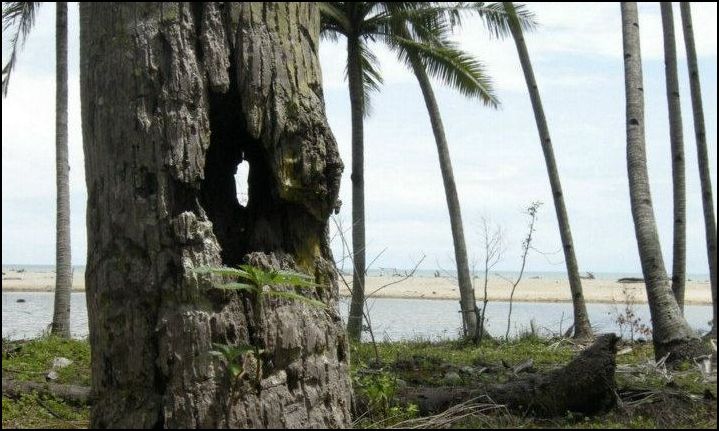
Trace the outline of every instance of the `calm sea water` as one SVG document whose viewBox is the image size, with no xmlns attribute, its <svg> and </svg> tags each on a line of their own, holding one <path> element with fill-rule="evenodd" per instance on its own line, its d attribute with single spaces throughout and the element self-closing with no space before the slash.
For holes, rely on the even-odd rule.
<svg viewBox="0 0 719 431">
<path fill-rule="evenodd" d="M 369 301 L 370 315 L 376 339 L 384 341 L 420 339 L 432 340 L 456 338 L 459 333 L 459 302 L 452 300 L 436 300 L 379 298 Z M 53 292 L 2 292 L 2 336 L 14 339 L 36 337 L 48 328 L 52 316 Z M 550 335 L 566 330 L 571 323 L 572 308 L 570 303 L 518 303 L 513 304 L 513 315 L 510 333 L 515 335 L 529 329 L 532 319 L 542 335 Z M 597 332 L 621 332 L 616 321 L 617 306 L 610 304 L 587 304 L 590 319 Z M 72 293 L 71 333 L 76 337 L 86 337 L 88 333 L 88 320 L 84 293 Z M 488 331 L 495 336 L 504 335 L 507 323 L 508 302 L 490 302 L 487 309 Z M 708 331 L 712 313 L 711 305 L 688 305 L 685 309 L 685 316 L 692 327 L 703 332 Z M 637 304 L 634 311 L 642 321 L 650 326 L 649 310 L 647 304 Z M 344 298 L 340 304 L 341 315 L 346 319 L 349 300 Z M 26 302 L 16 302 L 22 298 Z"/>
<path fill-rule="evenodd" d="M 16 265 L 2 265 L 2 272 L 11 271 L 24 270 L 30 272 L 46 272 L 50 273 L 55 271 L 55 265 L 40 265 L 18 264 Z M 525 271 L 523 277 L 526 279 L 538 278 L 548 280 L 567 280 L 566 271 Z M 377 268 L 368 270 L 368 275 L 373 276 L 403 276 L 410 272 L 410 269 L 390 268 Z M 615 280 L 626 277 L 642 277 L 642 273 L 622 272 L 593 272 L 594 276 L 600 280 Z M 456 277 L 456 270 L 448 270 L 422 269 L 415 272 L 413 277 L 432 278 L 438 274 L 442 277 Z M 709 277 L 708 273 L 692 273 L 687 275 L 688 280 L 692 281 L 709 282 Z M 517 277 L 518 273 L 514 271 L 493 271 L 489 273 L 493 276 L 500 275 L 512 279 Z M 76 273 L 85 271 L 85 265 L 74 265 L 73 269 Z M 345 274 L 352 276 L 347 272 L 348 268 L 345 268 Z"/>
</svg>

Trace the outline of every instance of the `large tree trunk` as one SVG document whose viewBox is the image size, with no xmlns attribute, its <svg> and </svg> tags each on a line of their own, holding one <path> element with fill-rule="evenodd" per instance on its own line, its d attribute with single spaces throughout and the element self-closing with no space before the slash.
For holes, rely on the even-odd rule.
<svg viewBox="0 0 719 431">
<path fill-rule="evenodd" d="M 652 320 L 653 338 L 655 353 L 657 360 L 670 353 L 669 361 L 675 361 L 696 356 L 704 351 L 702 342 L 683 317 L 670 286 L 663 259 L 652 205 L 647 166 L 644 127 L 644 105 L 638 15 L 636 2 L 622 2 L 621 7 L 625 76 L 627 151 L 627 160 L 631 206 L 642 269 L 646 286 L 649 306 Z"/>
<path fill-rule="evenodd" d="M 92 353 L 92 426 L 137 428 L 292 427 L 348 427 L 351 392 L 345 335 L 337 309 L 337 288 L 327 236 L 327 220 L 336 202 L 342 166 L 336 145 L 325 118 L 318 58 L 319 12 L 316 3 L 81 3 L 81 92 L 88 203 L 88 253 L 86 283 Z M 235 265 L 248 260 L 258 266 L 300 270 L 313 274 L 322 286 L 307 294 L 328 304 L 326 311 L 300 302 L 268 297 L 259 311 L 242 295 L 215 290 L 207 276 L 192 272 L 198 266 Z M 225 359 L 212 353 L 214 343 L 261 348 L 260 356 L 245 355 L 242 378 L 233 378 Z M 249 197 L 246 207 L 237 202 L 233 176 L 239 163 L 249 163 Z"/>
<path fill-rule="evenodd" d="M 519 57 L 523 70 L 532 105 L 549 178 L 558 222 L 572 298 L 574 317 L 574 337 L 578 339 L 586 339 L 591 338 L 593 334 L 584 299 L 582 286 L 567 212 L 551 139 L 538 88 L 523 34 L 511 2 L 505 2 L 504 6 L 510 14 L 510 27 L 518 52 Z"/>
<path fill-rule="evenodd" d="M 70 221 L 69 170 L 68 137 L 68 89 L 67 36 L 67 2 L 57 2 L 56 7 L 56 176 L 57 198 L 56 231 L 56 280 L 52 329 L 52 334 L 66 338 L 70 338 L 70 312 L 72 281 Z"/>
<path fill-rule="evenodd" d="M 364 146 L 363 135 L 364 95 L 360 46 L 360 42 L 357 38 L 349 37 L 348 42 L 348 75 L 351 110 L 352 132 L 352 170 L 351 174 L 352 186 L 352 249 L 353 274 L 352 295 L 348 323 L 348 335 L 351 340 L 357 341 L 361 339 L 364 301 L 364 294 L 366 267 L 364 188 Z"/>
<path fill-rule="evenodd" d="M 696 140 L 699 170 L 702 194 L 702 199 L 705 227 L 706 244 L 710 275 L 711 288 L 713 303 L 713 320 L 711 334 L 716 338 L 717 330 L 717 235 L 712 186 L 712 179 L 709 166 L 710 160 L 708 154 L 701 90 L 690 7 L 689 2 L 681 2 L 680 5 L 690 84 L 694 125 Z"/>
<path fill-rule="evenodd" d="M 686 273 L 686 205 L 685 164 L 682 122 L 677 69 L 676 47 L 672 6 L 672 2 L 661 2 L 661 9 L 664 45 L 666 85 L 666 90 L 668 106 L 672 162 L 674 228 L 673 233 L 673 252 L 672 289 L 680 309 L 683 313 Z"/>
<path fill-rule="evenodd" d="M 462 319 L 464 335 L 478 338 L 479 334 L 475 294 L 470 273 L 459 199 L 454 177 L 449 150 L 439 110 L 430 81 L 424 67 L 417 57 L 411 57 L 413 71 L 418 80 L 425 102 L 431 123 L 437 148 L 449 214 L 456 261 Z"/>
</svg>

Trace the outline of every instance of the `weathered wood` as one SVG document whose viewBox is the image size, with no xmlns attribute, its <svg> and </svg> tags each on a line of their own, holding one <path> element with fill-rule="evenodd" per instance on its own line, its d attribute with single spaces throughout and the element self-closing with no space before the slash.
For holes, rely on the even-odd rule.
<svg viewBox="0 0 719 431">
<path fill-rule="evenodd" d="M 338 294 L 326 232 L 328 216 L 336 204 L 342 164 L 324 113 L 318 57 L 319 11 L 316 3 L 85 3 L 81 5 L 81 90 L 88 206 L 88 251 L 86 283 L 92 354 L 92 389 L 97 398 L 92 413 L 92 427 L 152 428 L 281 427 L 348 427 L 351 390 L 345 334 L 336 307 Z M 260 266 L 299 270 L 314 275 L 323 288 L 305 293 L 330 305 L 326 310 L 291 301 L 268 298 L 260 313 L 243 295 L 214 295 L 209 276 L 194 274 L 193 267 L 243 264 L 251 257 Z M 241 346 L 252 344 L 266 352 L 238 382 L 231 378 L 226 359 L 210 353 L 213 343 Z M 237 202 L 234 175 L 240 162 L 249 164 L 247 205 Z"/>
<path fill-rule="evenodd" d="M 403 388 L 398 391 L 398 399 L 403 403 L 415 403 L 423 414 L 438 413 L 454 405 L 476 398 L 485 403 L 489 402 L 504 405 L 510 410 L 519 413 L 547 417 L 565 414 L 568 411 L 583 413 L 594 413 L 610 408 L 615 403 L 615 382 L 614 378 L 616 345 L 618 338 L 613 334 L 607 334 L 599 337 L 594 344 L 582 352 L 565 367 L 543 374 L 525 374 L 521 377 L 503 384 L 497 384 L 476 388 L 446 387 L 424 388 Z"/>
<path fill-rule="evenodd" d="M 71 385 L 22 381 L 11 379 L 2 379 L 2 392 L 4 397 L 17 398 L 35 392 L 39 394 L 51 395 L 61 399 L 81 403 L 86 403 L 91 402 L 90 387 Z"/>
</svg>

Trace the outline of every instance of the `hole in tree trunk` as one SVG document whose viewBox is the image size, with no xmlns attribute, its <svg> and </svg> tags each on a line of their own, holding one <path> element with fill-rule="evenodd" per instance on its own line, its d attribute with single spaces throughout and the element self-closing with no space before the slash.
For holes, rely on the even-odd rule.
<svg viewBox="0 0 719 431">
<path fill-rule="evenodd" d="M 233 80 L 227 93 L 209 92 L 210 145 L 207 151 L 204 174 L 200 192 L 200 202 L 213 226 L 213 231 L 221 248 L 221 257 L 224 265 L 235 266 L 244 263 L 244 255 L 256 251 L 268 252 L 281 251 L 291 252 L 296 239 L 292 233 L 296 230 L 296 225 L 307 227 L 305 212 L 284 202 L 277 196 L 275 180 L 262 141 L 251 136 L 246 129 L 244 116 L 238 91 Z M 234 77 L 234 70 L 229 73 Z"/>
<path fill-rule="evenodd" d="M 302 204 L 290 202 L 280 197 L 276 177 L 269 159 L 268 150 L 260 139 L 254 138 L 247 130 L 240 96 L 235 80 L 231 79 L 230 88 L 224 93 L 209 91 L 210 144 L 206 154 L 204 174 L 200 192 L 200 202 L 213 226 L 213 231 L 220 245 L 222 262 L 227 266 L 236 266 L 244 263 L 244 257 L 251 252 L 282 252 L 292 254 L 297 258 L 312 260 L 318 244 L 306 238 L 316 238 L 317 233 L 322 231 L 323 224 L 310 214 Z M 232 66 L 229 73 L 233 78 L 235 74 Z"/>
<path fill-rule="evenodd" d="M 209 92 L 210 145 L 207 151 L 204 173 L 205 177 L 201 184 L 200 201 L 213 225 L 213 231 L 220 245 L 223 264 L 229 266 L 236 266 L 242 263 L 243 256 L 248 252 L 248 230 L 250 191 L 248 185 L 253 169 L 251 169 L 261 144 L 246 132 L 239 94 L 234 81 L 226 93 Z M 258 193 L 267 193 L 267 190 L 257 190 Z"/>
</svg>

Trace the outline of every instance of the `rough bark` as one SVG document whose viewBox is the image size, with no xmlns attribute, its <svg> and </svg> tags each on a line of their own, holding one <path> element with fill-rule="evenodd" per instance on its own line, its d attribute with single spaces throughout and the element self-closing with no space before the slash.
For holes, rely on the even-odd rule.
<svg viewBox="0 0 719 431">
<path fill-rule="evenodd" d="M 585 350 L 564 367 L 544 374 L 530 374 L 503 384 L 497 384 L 476 388 L 439 387 L 431 388 L 408 388 L 400 390 L 398 397 L 401 403 L 415 403 L 423 414 L 438 413 L 454 405 L 474 399 L 479 402 L 502 404 L 515 413 L 547 417 L 563 415 L 568 411 L 589 414 L 604 411 L 614 405 L 616 386 L 614 376 L 616 366 L 615 359 L 617 337 L 613 334 L 607 334 L 597 338 L 594 344 Z"/>
<path fill-rule="evenodd" d="M 69 385 L 21 381 L 10 379 L 2 379 L 2 391 L 3 397 L 18 398 L 24 395 L 28 395 L 34 392 L 43 395 L 49 395 L 64 400 L 80 403 L 87 403 L 91 400 L 89 387 L 73 385 Z"/>
<path fill-rule="evenodd" d="M 710 161 L 708 153 L 703 107 L 696 51 L 695 46 L 690 4 L 686 2 L 681 2 L 680 7 L 686 52 L 692 103 L 692 108 L 700 178 L 705 229 L 706 244 L 713 305 L 713 318 L 711 334 L 716 338 L 717 329 L 717 235 L 712 186 L 712 179 L 710 171 Z"/>
<path fill-rule="evenodd" d="M 348 321 L 348 335 L 351 340 L 357 341 L 361 339 L 364 301 L 364 294 L 366 267 L 365 215 L 364 200 L 364 144 L 363 137 L 364 95 L 361 58 L 359 40 L 351 36 L 348 40 L 348 75 L 351 110 L 352 132 L 352 170 L 351 174 L 352 188 L 352 221 L 353 273 L 352 296 Z"/>
<path fill-rule="evenodd" d="M 478 337 L 478 322 L 477 318 L 475 294 L 470 273 L 459 199 L 454 177 L 449 150 L 438 106 L 426 71 L 418 58 L 412 56 L 412 67 L 421 89 L 430 119 L 438 152 L 440 169 L 442 175 L 450 221 L 452 234 L 460 295 L 460 302 L 463 326 L 465 336 Z"/>
<path fill-rule="evenodd" d="M 665 63 L 666 90 L 668 106 L 672 164 L 673 196 L 673 251 L 672 288 L 679 307 L 682 312 L 684 308 L 684 296 L 686 280 L 686 203 L 685 164 L 682 121 L 679 88 L 677 70 L 677 63 L 673 13 L 671 2 L 661 2 L 661 8 Z"/>
<path fill-rule="evenodd" d="M 87 189 L 88 252 L 86 281 L 92 360 L 93 427 L 151 428 L 308 427 L 348 427 L 351 393 L 346 338 L 337 309 L 337 288 L 327 236 L 327 219 L 336 203 L 342 165 L 324 113 L 318 57 L 319 15 L 316 3 L 81 3 L 81 93 Z M 267 268 L 296 269 L 312 274 L 322 286 L 302 293 L 327 303 L 327 310 L 296 301 L 266 297 L 260 310 L 246 295 L 217 290 L 208 276 L 193 273 L 193 267 L 235 265 L 243 261 Z M 259 356 L 245 354 L 242 378 L 232 378 L 226 359 L 212 353 L 214 343 L 263 349 Z M 233 176 L 239 163 L 249 163 L 249 197 L 245 207 L 237 202 Z"/>
<path fill-rule="evenodd" d="M 70 338 L 70 311 L 72 282 L 70 216 L 69 175 L 68 132 L 68 89 L 67 36 L 67 2 L 57 2 L 56 7 L 56 186 L 57 190 L 56 235 L 56 280 L 52 329 L 53 334 L 61 337 Z"/>
<path fill-rule="evenodd" d="M 593 334 L 584 299 L 582 286 L 567 212 L 557 165 L 554 155 L 553 147 L 541 99 L 528 52 L 521 28 L 514 12 L 514 5 L 510 2 L 505 2 L 504 6 L 510 13 L 510 29 L 515 42 L 525 78 L 533 109 L 550 183 L 560 233 L 572 298 L 574 317 L 574 338 L 581 339 L 591 339 Z"/>
<path fill-rule="evenodd" d="M 704 347 L 701 341 L 683 317 L 672 291 L 664 263 L 652 205 L 647 166 L 644 127 L 644 109 L 643 86 L 637 5 L 633 2 L 621 2 L 621 9 L 625 75 L 627 159 L 631 206 L 641 264 L 645 282 L 652 322 L 653 342 L 657 360 L 670 353 L 669 361 L 676 361 L 697 356 L 703 352 Z"/>
</svg>

